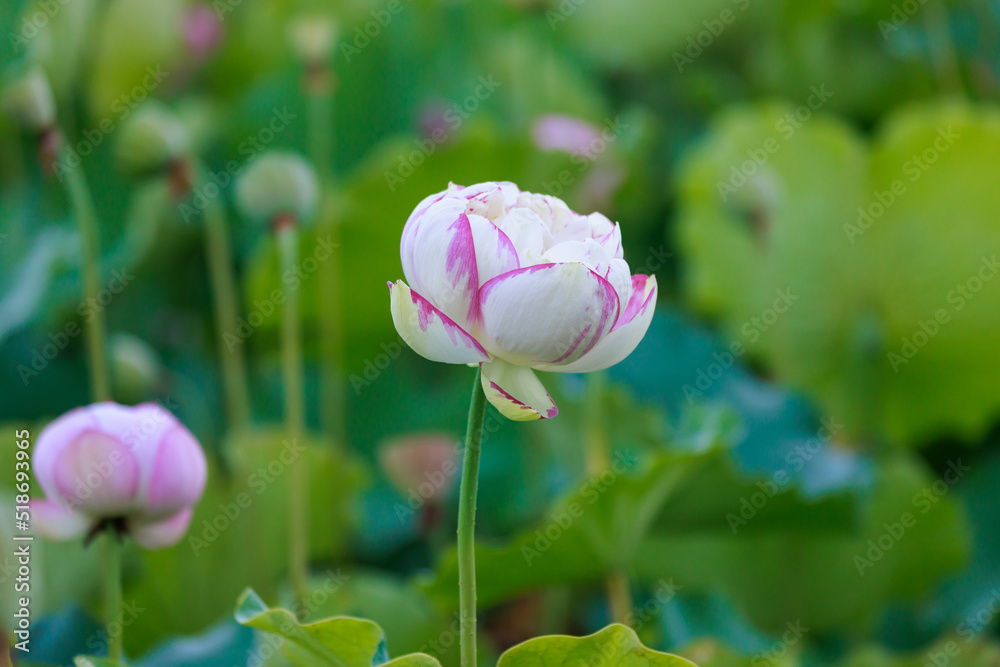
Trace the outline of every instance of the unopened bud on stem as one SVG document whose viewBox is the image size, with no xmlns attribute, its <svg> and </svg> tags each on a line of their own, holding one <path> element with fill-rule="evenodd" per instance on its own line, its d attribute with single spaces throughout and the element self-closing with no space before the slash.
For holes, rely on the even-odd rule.
<svg viewBox="0 0 1000 667">
<path fill-rule="evenodd" d="M 247 218 L 258 224 L 269 224 L 273 226 L 291 221 L 301 223 L 310 221 L 315 212 L 319 194 L 318 184 L 314 171 L 307 161 L 297 154 L 285 152 L 271 152 L 261 156 L 248 167 L 236 186 L 236 203 Z"/>
</svg>

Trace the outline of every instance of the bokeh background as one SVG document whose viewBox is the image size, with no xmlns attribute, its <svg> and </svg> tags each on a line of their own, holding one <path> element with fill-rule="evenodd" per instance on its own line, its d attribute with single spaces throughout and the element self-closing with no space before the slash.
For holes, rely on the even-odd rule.
<svg viewBox="0 0 1000 667">
<path fill-rule="evenodd" d="M 329 233 L 337 251 L 301 274 L 310 436 L 311 554 L 319 594 L 311 618 L 347 613 L 382 623 L 392 655 L 421 650 L 457 665 L 454 444 L 463 435 L 472 370 L 427 363 L 401 344 L 390 319 L 386 281 L 402 277 L 398 250 L 401 227 L 417 202 L 449 184 L 503 179 L 620 221 L 632 272 L 656 273 L 660 289 L 657 317 L 637 352 L 602 376 L 545 376 L 561 412 L 551 421 L 515 425 L 488 408 L 478 523 L 483 665 L 506 647 L 541 633 L 591 633 L 612 620 L 607 591 L 627 581 L 633 625 L 648 646 L 684 654 L 702 665 L 1000 665 L 995 617 L 1000 608 L 1000 277 L 1000 107 L 1000 4 L 992 0 L 488 0 L 360 0 L 318 3 L 288 0 L 4 0 L 0 23 L 2 61 L 39 61 L 53 83 L 61 123 L 94 192 L 102 250 L 102 287 L 123 271 L 128 283 L 105 304 L 116 401 L 161 401 L 196 433 L 213 459 L 211 484 L 185 543 L 158 553 L 129 550 L 126 566 L 126 651 L 141 665 L 262 665 L 259 639 L 230 619 L 236 597 L 250 584 L 272 604 L 285 599 L 285 477 L 260 478 L 284 448 L 279 353 L 280 310 L 266 306 L 273 288 L 285 288 L 268 232 L 246 222 L 232 206 L 232 177 L 269 148 L 319 155 L 309 120 L 318 118 L 332 150 L 321 165 L 325 203 L 302 243 L 303 258 L 314 257 Z M 81 319 L 81 241 L 62 187 L 39 166 L 35 142 L 4 117 L 0 122 L 0 417 L 4 425 L 2 498 L 11 502 L 14 426 L 33 429 L 89 399 L 84 337 L 59 335 Z M 227 213 L 243 318 L 254 325 L 222 331 L 213 320 L 201 207 L 166 178 L 125 174 L 115 144 L 134 112 L 155 98 L 182 118 L 196 156 L 222 187 L 197 190 Z M 100 624 L 98 549 L 45 543 L 34 560 L 35 663 L 57 665 L 107 646 Z M 237 427 L 225 418 L 219 338 L 248 358 L 253 425 Z M 336 24 L 327 71 L 302 66 L 302 19 Z M 317 81 L 333 90 L 331 113 L 309 107 L 308 92 Z M 13 604 L 11 556 L 0 556 L 1 607 Z M 332 346 L 322 316 L 333 299 L 341 338 Z M 566 526 L 561 513 L 575 498 L 585 511 Z M 234 517 L 226 509 L 242 491 L 254 499 Z"/>
</svg>

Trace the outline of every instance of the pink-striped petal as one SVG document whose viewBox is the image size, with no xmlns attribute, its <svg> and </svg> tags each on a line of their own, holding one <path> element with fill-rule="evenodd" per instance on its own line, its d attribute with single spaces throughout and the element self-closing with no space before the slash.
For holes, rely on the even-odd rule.
<svg viewBox="0 0 1000 667">
<path fill-rule="evenodd" d="M 552 236 L 548 226 L 538 214 L 527 208 L 515 208 L 497 221 L 498 225 L 512 242 L 516 248 L 521 267 L 542 263 L 544 250 L 553 244 Z"/>
<path fill-rule="evenodd" d="M 389 283 L 392 317 L 398 333 L 415 352 L 426 358 L 436 362 L 459 364 L 479 363 L 490 360 L 491 356 L 475 338 L 427 300 L 400 280 L 395 283 Z"/>
<path fill-rule="evenodd" d="M 558 413 L 558 409 L 532 370 L 523 366 L 516 366 L 499 359 L 481 365 L 482 372 L 481 381 L 487 399 L 506 417 L 515 421 L 529 421 L 538 419 L 555 417 Z"/>
<path fill-rule="evenodd" d="M 635 275 L 632 279 L 632 296 L 622 313 L 615 328 L 594 346 L 592 350 L 581 358 L 571 363 L 563 365 L 537 366 L 542 370 L 558 372 L 591 372 L 605 369 L 622 361 L 638 346 L 648 329 L 654 314 L 657 292 L 655 276 Z"/>
<path fill-rule="evenodd" d="M 129 521 L 127 527 L 128 534 L 139 545 L 149 550 L 158 550 L 168 548 L 175 545 L 183 538 L 187 531 L 193 516 L 192 509 L 188 508 L 164 520 L 148 522 Z"/>
<path fill-rule="evenodd" d="M 480 286 L 475 241 L 470 221 L 463 208 L 455 217 L 450 218 L 455 199 L 447 199 L 435 204 L 450 212 L 446 215 L 435 213 L 435 219 L 419 228 L 413 243 L 415 269 L 409 274 L 404 270 L 407 279 L 420 294 L 462 327 L 470 331 L 479 319 L 478 291 Z"/>
<path fill-rule="evenodd" d="M 57 541 L 63 541 L 83 537 L 91 527 L 92 520 L 82 514 L 75 512 L 58 502 L 47 500 L 33 500 L 29 503 L 32 521 L 32 527 L 43 537 Z"/>
<path fill-rule="evenodd" d="M 513 364 L 527 366 L 542 364 L 569 364 L 590 351 L 598 341 L 612 329 L 619 316 L 619 302 L 614 286 L 581 263 L 553 263 L 521 268 L 495 278 L 484 285 L 480 293 L 482 316 L 482 345 L 493 354 Z"/>
<path fill-rule="evenodd" d="M 518 255 L 514 245 L 504 232 L 488 219 L 478 215 L 468 215 L 474 242 L 479 285 L 484 284 L 493 278 L 520 267 Z"/>
</svg>

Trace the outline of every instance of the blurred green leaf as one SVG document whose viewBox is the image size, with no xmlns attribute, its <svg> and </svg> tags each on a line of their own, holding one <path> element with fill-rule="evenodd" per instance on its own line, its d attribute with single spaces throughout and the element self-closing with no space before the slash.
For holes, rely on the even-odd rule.
<svg viewBox="0 0 1000 667">
<path fill-rule="evenodd" d="M 693 667 L 693 663 L 681 657 L 657 652 L 643 646 L 634 631 L 623 625 L 612 625 L 588 637 L 548 636 L 535 638 L 512 648 L 501 655 L 497 667 L 534 667 L 541 665 L 548 667 L 568 667 L 583 664 L 612 664 L 622 667 Z"/>
<path fill-rule="evenodd" d="M 707 461 L 706 456 L 665 453 L 635 471 L 631 469 L 636 463 L 635 454 L 623 453 L 605 473 L 584 481 L 554 504 L 538 524 L 527 529 L 506 544 L 491 547 L 480 540 L 476 550 L 477 570 L 477 598 L 482 606 L 488 607 L 531 590 L 562 584 L 592 582 L 615 570 L 628 571 L 644 537 L 665 501 L 674 495 L 682 480 Z M 427 593 L 450 609 L 457 608 L 458 556 L 452 548 L 443 557 L 433 578 L 426 583 Z"/>
<path fill-rule="evenodd" d="M 789 529 L 775 528 L 752 530 L 757 517 L 747 514 L 747 526 L 737 525 L 734 530 L 674 530 L 656 534 L 642 544 L 633 563 L 639 580 L 652 583 L 668 575 L 687 591 L 723 590 L 756 626 L 766 631 L 778 631 L 785 623 L 798 621 L 818 634 L 841 628 L 869 628 L 887 602 L 915 598 L 931 591 L 943 577 L 956 571 L 969 555 L 969 535 L 965 519 L 943 480 L 934 480 L 920 464 L 906 456 L 900 455 L 887 459 L 878 470 L 872 497 L 867 501 L 864 519 L 857 531 L 804 531 L 793 523 Z M 750 497 L 750 508 L 775 501 L 759 490 L 760 498 Z M 732 512 L 740 512 L 739 505 L 732 505 Z"/>
<path fill-rule="evenodd" d="M 351 616 L 371 619 L 384 629 L 386 636 L 386 645 L 390 654 L 400 654 L 431 651 L 427 648 L 444 633 L 448 632 L 453 620 L 443 614 L 414 586 L 394 576 L 373 571 L 347 571 L 333 594 L 329 592 L 327 583 L 311 582 L 307 620 L 315 620 L 332 616 Z M 447 655 L 434 655 L 446 665 L 457 664 L 458 655 L 457 646 L 453 645 L 454 649 Z"/>
<path fill-rule="evenodd" d="M 183 75 L 180 59 L 182 52 L 182 19 L 186 4 L 183 0 L 162 0 L 152 4 L 143 0 L 112 0 L 101 17 L 89 80 L 89 102 L 90 120 L 97 124 L 91 131 L 102 137 L 108 133 L 101 124 L 109 123 L 113 126 L 127 118 L 141 101 L 148 96 L 162 97 L 168 89 L 180 85 Z"/>
<path fill-rule="evenodd" d="M 281 644 L 281 651 L 296 667 L 327 666 L 332 665 L 342 667 L 375 667 L 380 664 L 388 664 L 397 667 L 421 667 L 440 666 L 438 662 L 429 656 L 419 654 L 400 657 L 388 663 L 377 658 L 383 651 L 385 639 L 382 629 L 372 621 L 347 617 L 335 617 L 304 625 L 300 624 L 292 613 L 284 609 L 269 609 L 252 589 L 247 589 L 237 603 L 235 617 L 240 623 L 289 640 Z"/>
<path fill-rule="evenodd" d="M 383 634 L 378 625 L 370 621 L 346 617 L 328 619 L 302 626 L 292 613 L 283 609 L 269 609 L 253 590 L 248 589 L 238 600 L 235 615 L 237 622 L 282 637 L 290 641 L 282 644 L 282 651 L 293 664 L 306 667 L 312 665 L 336 665 L 342 667 L 370 667 L 383 639 Z"/>
<path fill-rule="evenodd" d="M 89 656 L 79 656 L 74 659 L 75 667 L 126 667 L 125 663 L 104 658 Z"/>
<path fill-rule="evenodd" d="M 767 665 L 771 667 L 796 667 L 800 664 L 796 651 L 782 650 L 780 656 L 772 653 L 759 653 L 752 656 L 743 655 L 726 647 L 720 642 L 709 639 L 703 639 L 684 647 L 679 654 L 701 667 L 757 667 L 761 665 Z"/>
<path fill-rule="evenodd" d="M 17 269 L 3 277 L 11 283 L 0 299 L 0 344 L 14 330 L 27 324 L 37 317 L 47 315 L 43 311 L 48 302 L 47 297 L 53 275 L 65 270 L 73 258 L 78 257 L 80 250 L 79 234 L 60 227 L 52 227 L 43 231 L 35 237 L 34 242 Z"/>
<path fill-rule="evenodd" d="M 1000 647 L 994 643 L 969 637 L 946 637 L 927 649 L 911 655 L 901 655 L 895 654 L 881 647 L 866 647 L 858 650 L 851 656 L 841 663 L 842 667 L 924 667 L 928 665 L 950 665 L 954 667 L 990 667 L 1000 661 Z"/>
<path fill-rule="evenodd" d="M 771 105 L 731 112 L 719 119 L 708 140 L 690 157 L 683 172 L 679 225 L 686 256 L 686 295 L 698 308 L 721 318 L 734 343 L 767 361 L 781 379 L 812 393 L 829 413 L 844 421 L 853 437 L 873 436 L 915 444 L 946 431 L 969 437 L 982 433 L 1000 408 L 1000 391 L 993 379 L 999 370 L 988 362 L 1000 321 L 1000 288 L 988 281 L 996 272 L 993 257 L 1000 248 L 1000 194 L 988 174 L 990 157 L 1000 148 L 1000 114 L 959 104 L 914 107 L 895 114 L 886 124 L 869 154 L 861 140 L 839 122 L 808 110 L 796 121 L 795 108 Z"/>
</svg>

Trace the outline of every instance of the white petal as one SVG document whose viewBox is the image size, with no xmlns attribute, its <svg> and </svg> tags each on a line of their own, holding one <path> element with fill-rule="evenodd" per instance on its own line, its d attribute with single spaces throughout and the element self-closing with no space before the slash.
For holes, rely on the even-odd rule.
<svg viewBox="0 0 1000 667">
<path fill-rule="evenodd" d="M 581 357 L 611 330 L 618 318 L 619 308 L 618 298 L 612 285 L 579 262 L 562 264 L 543 264 L 515 270 L 491 280 L 482 287 L 480 294 L 482 318 L 482 345 L 495 355 L 517 365 L 532 366 L 539 364 L 567 364 Z"/>
<path fill-rule="evenodd" d="M 447 205 L 438 206 L 432 214 L 431 208 L 446 198 L 450 192 L 446 191 L 428 197 L 421 201 L 414 210 L 404 227 L 401 240 L 401 258 L 405 278 L 416 287 L 419 281 L 416 272 L 415 241 L 417 233 L 423 225 L 433 226 L 436 216 L 457 218 L 462 202 L 455 197 L 455 211 L 453 217 L 448 211 Z"/>
<path fill-rule="evenodd" d="M 608 253 L 614 258 L 619 259 L 623 259 L 624 255 L 620 227 L 619 223 L 614 223 L 613 228 L 608 232 L 601 234 L 595 233 L 594 239 L 603 246 Z"/>
<path fill-rule="evenodd" d="M 597 211 L 586 216 L 587 221 L 591 228 L 591 238 L 599 240 L 611 238 L 617 225 L 611 221 L 605 216 Z"/>
<path fill-rule="evenodd" d="M 391 311 L 395 326 L 403 340 L 415 351 L 422 356 L 433 361 L 457 364 L 478 363 L 491 360 L 490 356 L 478 341 L 419 294 L 411 289 L 401 280 L 394 284 L 390 283 Z"/>
<path fill-rule="evenodd" d="M 515 421 L 528 421 L 544 418 L 552 418 L 558 414 L 558 410 L 551 398 L 530 368 L 512 365 L 498 358 L 491 362 L 482 364 L 482 385 L 487 398 L 504 416 Z"/>
<path fill-rule="evenodd" d="M 582 217 L 572 212 L 562 200 L 549 195 L 523 192 L 518 198 L 517 206 L 527 208 L 533 211 L 543 220 L 550 231 L 554 233 L 566 226 L 574 217 Z"/>
<path fill-rule="evenodd" d="M 540 217 L 533 211 L 526 208 L 515 208 L 498 220 L 497 224 L 500 228 L 512 242 L 518 253 L 521 266 L 528 266 L 540 263 L 544 252 L 554 243 L 548 227 Z"/>
<path fill-rule="evenodd" d="M 618 295 L 620 304 L 628 304 L 631 298 L 632 292 L 632 278 L 628 264 L 624 259 L 615 258 L 610 261 L 607 271 L 604 276 L 614 287 Z M 618 320 L 621 321 L 621 315 Z"/>
<path fill-rule="evenodd" d="M 187 531 L 193 515 L 192 509 L 188 508 L 167 519 L 150 523 L 142 523 L 135 521 L 129 521 L 127 528 L 129 536 L 142 547 L 151 550 L 158 550 L 173 546 L 181 540 Z"/>
<path fill-rule="evenodd" d="M 485 182 L 460 189 L 460 194 L 468 200 L 467 213 L 480 215 L 494 221 L 505 214 L 507 210 L 517 202 L 519 191 L 515 184 L 508 182 Z"/>
<path fill-rule="evenodd" d="M 605 369 L 622 361 L 638 346 L 648 329 L 654 314 L 657 292 L 655 276 L 633 275 L 632 295 L 615 328 L 594 346 L 590 352 L 572 363 L 559 366 L 538 365 L 539 370 L 559 372 L 591 372 Z"/>
<path fill-rule="evenodd" d="M 86 534 L 93 522 L 84 515 L 73 511 L 58 502 L 46 500 L 31 500 L 30 508 L 33 527 L 45 538 L 57 541 L 62 541 L 82 537 Z"/>
</svg>

